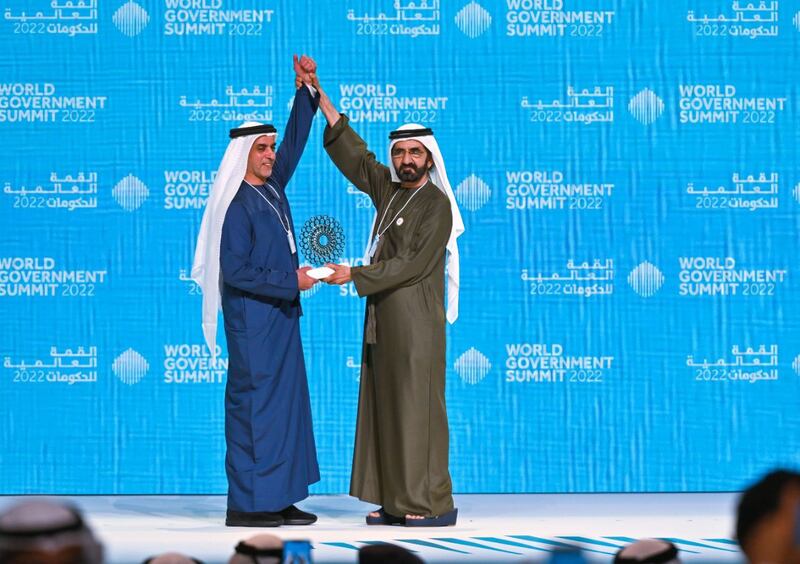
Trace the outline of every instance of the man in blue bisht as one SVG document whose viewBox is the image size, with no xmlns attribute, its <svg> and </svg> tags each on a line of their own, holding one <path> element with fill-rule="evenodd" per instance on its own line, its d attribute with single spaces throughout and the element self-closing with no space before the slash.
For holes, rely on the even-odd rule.
<svg viewBox="0 0 800 564">
<path fill-rule="evenodd" d="M 293 504 L 308 497 L 308 486 L 320 480 L 300 331 L 300 291 L 310 288 L 316 281 L 305 274 L 310 267 L 299 268 L 292 216 L 285 190 L 302 154 L 319 101 L 318 93 L 300 82 L 310 82 L 295 55 L 296 94 L 283 139 L 276 153 L 276 129 L 271 125 L 248 122 L 230 132 L 231 142 L 225 152 L 207 203 L 197 242 L 192 277 L 203 289 L 203 332 L 212 355 L 216 356 L 217 315 L 221 303 L 229 356 L 225 404 L 226 470 L 229 485 L 226 526 L 254 526 L 307 525 L 316 522 L 316 516 L 300 510 Z M 308 66 L 309 58 L 300 59 Z"/>
</svg>

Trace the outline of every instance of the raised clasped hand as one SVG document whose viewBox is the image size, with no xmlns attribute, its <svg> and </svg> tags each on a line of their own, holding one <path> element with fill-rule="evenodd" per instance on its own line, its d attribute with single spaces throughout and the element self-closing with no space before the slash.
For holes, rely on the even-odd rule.
<svg viewBox="0 0 800 564">
<path fill-rule="evenodd" d="M 297 55 L 293 55 L 293 64 L 296 75 L 296 81 L 312 85 L 316 80 L 316 64 L 314 60 L 306 55 L 302 55 L 299 59 Z"/>
</svg>

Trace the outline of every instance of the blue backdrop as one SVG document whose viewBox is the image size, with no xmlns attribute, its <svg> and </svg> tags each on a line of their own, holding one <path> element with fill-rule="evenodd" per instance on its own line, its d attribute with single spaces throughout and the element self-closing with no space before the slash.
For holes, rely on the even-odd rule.
<svg viewBox="0 0 800 564">
<path fill-rule="evenodd" d="M 710 491 L 735 489 L 774 464 L 800 464 L 800 334 L 798 208 L 800 201 L 798 86 L 799 2 L 552 0 L 347 0 L 323 3 L 282 0 L 23 0 L 0 2 L 0 82 L 0 217 L 4 226 L 0 254 L 0 395 L 0 481 L 3 493 L 224 493 L 223 396 L 227 359 L 213 364 L 200 332 L 200 291 L 188 278 L 200 218 L 231 127 L 249 118 L 284 126 L 293 92 L 292 53 L 315 57 L 323 85 L 381 159 L 385 159 L 388 132 L 405 121 L 427 123 L 437 134 L 467 227 L 461 239 L 461 315 L 449 329 L 447 389 L 453 482 L 457 492 Z M 317 286 L 304 295 L 303 333 L 322 476 L 316 493 L 346 492 L 352 455 L 363 308 L 352 287 Z M 372 216 L 371 204 L 338 173 L 323 151 L 321 114 L 289 190 L 297 226 L 322 212 L 339 218 L 347 234 L 345 261 L 359 263 Z"/>
</svg>

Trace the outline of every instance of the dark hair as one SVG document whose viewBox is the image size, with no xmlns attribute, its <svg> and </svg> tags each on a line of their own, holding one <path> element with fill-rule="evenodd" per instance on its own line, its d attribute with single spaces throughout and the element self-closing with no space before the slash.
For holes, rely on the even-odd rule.
<svg viewBox="0 0 800 564">
<path fill-rule="evenodd" d="M 613 561 L 614 564 L 636 564 L 640 563 L 657 564 L 666 563 L 677 560 L 679 555 L 679 550 L 672 542 L 662 539 L 653 539 L 657 542 L 652 542 L 645 550 L 643 543 L 648 541 L 646 540 L 636 541 L 622 548 L 617 552 Z M 633 556 L 637 548 L 640 554 Z"/>
<path fill-rule="evenodd" d="M 379 543 L 377 544 L 364 546 L 359 549 L 359 564 L 422 564 L 422 560 L 406 549 L 400 546 L 388 543 Z"/>
<path fill-rule="evenodd" d="M 161 555 L 155 555 L 157 556 L 152 556 L 143 561 L 142 564 L 150 564 L 157 559 Z M 204 564 L 204 562 L 200 560 L 193 557 L 189 557 L 187 556 L 186 558 L 191 561 L 195 564 Z"/>
<path fill-rule="evenodd" d="M 762 520 L 776 512 L 780 505 L 781 497 L 786 486 L 793 483 L 800 486 L 800 473 L 783 469 L 770 472 L 745 490 L 739 500 L 737 511 L 736 536 L 738 543 L 743 549 L 753 531 Z"/>
</svg>

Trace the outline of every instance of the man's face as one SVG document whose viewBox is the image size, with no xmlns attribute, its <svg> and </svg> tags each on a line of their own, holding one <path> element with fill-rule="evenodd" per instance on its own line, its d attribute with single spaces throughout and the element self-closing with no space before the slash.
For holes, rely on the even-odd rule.
<svg viewBox="0 0 800 564">
<path fill-rule="evenodd" d="M 255 176 L 265 182 L 267 178 L 271 175 L 275 159 L 275 136 L 269 136 L 265 135 L 257 138 L 249 151 L 247 171 L 250 174 Z"/>
<path fill-rule="evenodd" d="M 392 146 L 391 153 L 392 163 L 399 177 L 402 182 L 415 182 L 421 179 L 431 167 L 433 163 L 429 152 L 421 142 L 414 140 L 409 140 L 405 141 L 399 141 Z"/>
</svg>

